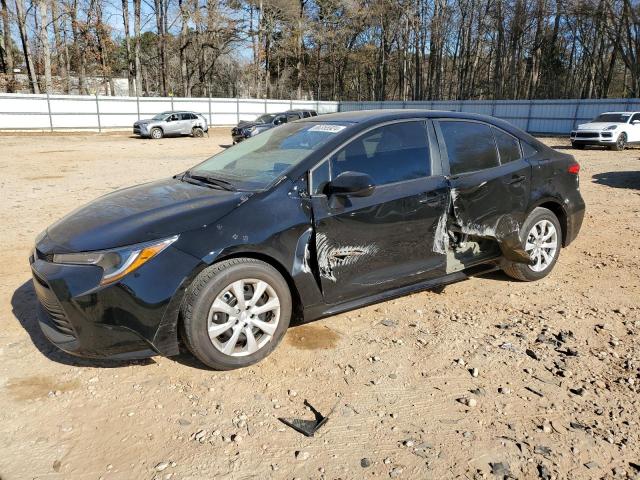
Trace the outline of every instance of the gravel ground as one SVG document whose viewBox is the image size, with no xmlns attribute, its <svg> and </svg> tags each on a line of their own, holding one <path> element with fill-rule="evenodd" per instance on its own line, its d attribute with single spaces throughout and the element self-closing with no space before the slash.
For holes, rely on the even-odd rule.
<svg viewBox="0 0 640 480">
<path fill-rule="evenodd" d="M 582 164 L 581 183 L 588 210 L 580 237 L 562 255 L 553 273 L 543 281 L 525 285 L 498 273 L 446 287 L 443 291 L 421 293 L 290 329 L 282 344 L 266 361 L 244 370 L 220 373 L 204 369 L 189 355 L 126 363 L 99 362 L 72 358 L 48 345 L 38 330 L 27 258 L 36 234 L 62 215 L 97 196 L 119 188 L 171 175 L 211 155 L 231 141 L 225 128 L 203 139 L 137 140 L 125 134 L 0 135 L 0 223 L 3 227 L 0 286 L 0 475 L 3 480 L 34 478 L 51 479 L 350 478 L 640 478 L 640 342 L 640 149 L 615 152 L 601 150 L 571 151 Z M 277 417 L 313 418 L 303 405 L 305 398 L 323 413 L 335 408 L 328 422 L 314 438 L 307 438 L 284 426 Z M 545 143 L 567 150 L 567 139 L 544 138 Z"/>
</svg>

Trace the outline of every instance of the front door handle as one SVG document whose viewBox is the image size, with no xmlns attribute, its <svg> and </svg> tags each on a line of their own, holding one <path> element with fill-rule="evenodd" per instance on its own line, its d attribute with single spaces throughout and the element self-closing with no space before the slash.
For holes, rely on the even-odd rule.
<svg viewBox="0 0 640 480">
<path fill-rule="evenodd" d="M 507 183 L 510 185 L 518 184 L 519 183 L 523 182 L 526 178 L 526 176 L 524 175 L 517 175 L 515 173 Z"/>
</svg>

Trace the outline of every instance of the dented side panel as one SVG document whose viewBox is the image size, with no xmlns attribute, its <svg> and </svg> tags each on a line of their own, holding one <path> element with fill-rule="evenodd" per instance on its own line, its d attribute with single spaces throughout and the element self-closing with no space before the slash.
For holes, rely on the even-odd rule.
<svg viewBox="0 0 640 480">
<path fill-rule="evenodd" d="M 522 248 L 521 243 L 520 230 L 526 218 L 530 195 L 531 179 L 531 166 L 527 160 L 521 159 L 501 166 L 451 178 L 452 228 L 462 234 L 496 241 L 505 257 L 514 261 L 529 263 L 529 257 Z"/>
<path fill-rule="evenodd" d="M 446 205 L 446 183 L 443 176 L 439 178 L 439 198 L 430 197 L 428 192 L 437 188 L 429 184 L 430 179 L 420 179 L 377 187 L 370 197 L 345 199 L 340 202 L 332 201 L 325 196 L 314 196 L 312 200 L 314 217 L 315 244 L 320 280 L 326 303 L 338 302 L 345 299 L 368 295 L 416 282 L 444 271 L 444 256 L 433 251 L 433 240 L 438 221 Z"/>
</svg>

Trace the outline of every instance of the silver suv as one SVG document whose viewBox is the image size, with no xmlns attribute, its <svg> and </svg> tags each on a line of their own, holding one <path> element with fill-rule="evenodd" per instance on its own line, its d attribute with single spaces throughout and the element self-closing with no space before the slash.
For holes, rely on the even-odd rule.
<svg viewBox="0 0 640 480">
<path fill-rule="evenodd" d="M 160 139 L 166 136 L 191 135 L 194 137 L 202 137 L 208 130 L 208 125 L 205 117 L 199 113 L 187 111 L 167 111 L 159 114 L 150 119 L 136 121 L 133 126 L 133 133 L 142 137 L 147 137 L 155 139 Z"/>
</svg>

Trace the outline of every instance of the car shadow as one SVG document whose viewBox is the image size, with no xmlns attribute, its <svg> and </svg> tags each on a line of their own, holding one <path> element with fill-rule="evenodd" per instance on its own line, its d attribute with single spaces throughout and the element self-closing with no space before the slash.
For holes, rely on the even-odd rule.
<svg viewBox="0 0 640 480">
<path fill-rule="evenodd" d="M 87 359 L 73 356 L 60 350 L 50 343 L 46 338 L 39 327 L 36 314 L 37 310 L 37 300 L 31 279 L 16 289 L 13 294 L 11 299 L 12 313 L 29 335 L 32 343 L 40 352 L 43 355 L 50 360 L 66 365 L 82 367 L 107 368 L 117 368 L 132 365 L 150 365 L 156 363 L 151 359 L 127 360 Z"/>
<path fill-rule="evenodd" d="M 219 144 L 219 147 L 226 149 L 231 147 L 234 145 L 230 144 Z"/>
<path fill-rule="evenodd" d="M 592 176 L 593 183 L 609 186 L 615 188 L 631 189 L 640 190 L 640 171 L 614 171 L 610 172 L 605 172 L 596 174 Z"/>
</svg>

